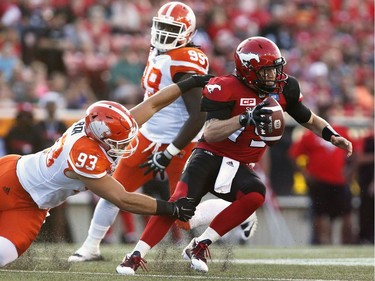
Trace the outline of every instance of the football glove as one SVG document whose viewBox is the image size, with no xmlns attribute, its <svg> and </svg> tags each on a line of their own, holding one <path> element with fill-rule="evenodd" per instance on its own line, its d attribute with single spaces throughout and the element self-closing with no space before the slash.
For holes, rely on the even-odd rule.
<svg viewBox="0 0 375 281">
<path fill-rule="evenodd" d="M 259 126 L 261 127 L 266 125 L 264 124 L 266 124 L 270 123 L 270 119 L 266 116 L 273 113 L 273 111 L 269 109 L 263 109 L 263 107 L 268 105 L 270 103 L 267 101 L 263 101 L 257 105 L 252 109 L 245 112 L 239 116 L 239 122 L 241 126 L 245 127 L 249 125 Z"/>
<path fill-rule="evenodd" d="M 153 174 L 154 179 L 159 172 L 160 176 L 160 180 L 164 180 L 165 176 L 165 174 L 164 170 L 169 164 L 173 156 L 166 150 L 162 151 L 160 151 L 148 156 L 148 161 L 145 162 L 138 166 L 141 168 L 149 167 L 148 168 L 144 173 L 144 175 L 145 175 L 149 174 L 152 170 Z"/>
<path fill-rule="evenodd" d="M 172 217 L 176 218 L 184 222 L 186 222 L 190 220 L 194 214 L 196 209 L 196 208 L 194 204 L 194 199 L 190 198 L 183 197 L 174 202 L 172 202 L 173 204 L 173 210 Z"/>
</svg>

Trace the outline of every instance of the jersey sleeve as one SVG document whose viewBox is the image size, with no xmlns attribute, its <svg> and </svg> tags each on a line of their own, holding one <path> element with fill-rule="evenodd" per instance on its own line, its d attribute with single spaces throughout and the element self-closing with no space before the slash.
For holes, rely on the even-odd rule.
<svg viewBox="0 0 375 281">
<path fill-rule="evenodd" d="M 111 164 L 105 153 L 96 142 L 88 138 L 84 137 L 75 142 L 75 143 L 71 149 L 68 161 L 72 169 L 78 174 L 85 177 L 92 178 L 100 178 L 106 175 L 110 169 Z"/>
<path fill-rule="evenodd" d="M 189 47 L 179 48 L 169 52 L 170 58 L 171 56 L 172 61 L 170 69 L 172 79 L 177 73 L 187 73 L 206 74 L 208 73 L 209 65 L 208 59 L 206 55 L 205 55 L 203 51 L 197 48 Z"/>
<path fill-rule="evenodd" d="M 302 103 L 303 97 L 300 88 L 299 83 L 295 77 L 289 76 L 285 86 L 284 85 L 283 93 L 286 99 L 287 103 L 286 112 L 292 117 L 300 124 L 308 122 L 311 116 L 311 111 Z"/>
<path fill-rule="evenodd" d="M 215 77 L 210 80 L 210 83 L 205 86 L 203 90 L 201 104 L 201 112 L 208 112 L 207 119 L 208 120 L 213 118 L 222 120 L 224 119 L 228 119 L 231 115 L 232 110 L 236 102 L 234 98 L 231 95 L 232 91 L 228 89 L 231 87 L 226 86 L 225 80 L 220 77 Z"/>
</svg>

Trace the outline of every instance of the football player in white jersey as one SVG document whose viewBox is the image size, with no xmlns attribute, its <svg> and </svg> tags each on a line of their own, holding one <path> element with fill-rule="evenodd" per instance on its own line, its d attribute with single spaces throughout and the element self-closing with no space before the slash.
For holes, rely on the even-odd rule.
<svg viewBox="0 0 375 281">
<path fill-rule="evenodd" d="M 36 238 L 45 219 L 49 209 L 60 205 L 70 196 L 86 190 L 90 190 L 100 197 L 104 198 L 121 209 L 140 214 L 149 215 L 153 214 L 162 215 L 168 215 L 186 221 L 191 218 L 194 213 L 195 207 L 187 198 L 173 202 L 168 202 L 152 198 L 142 194 L 127 192 L 121 184 L 111 176 L 119 158 L 125 159 L 135 153 L 138 145 L 138 128 L 144 124 L 152 115 L 178 98 L 182 92 L 186 92 L 191 88 L 204 86 L 209 77 L 196 75 L 178 83 L 170 85 L 130 110 L 117 103 L 109 101 L 99 101 L 87 108 L 86 117 L 73 124 L 53 146 L 37 153 L 23 156 L 17 155 L 8 155 L 0 158 L 0 180 L 1 184 L 0 197 L 0 266 L 4 266 L 15 260 L 25 252 Z"/>
<path fill-rule="evenodd" d="M 186 161 L 196 143 L 205 120 L 205 113 L 200 112 L 201 89 L 197 88 L 191 90 L 157 113 L 141 127 L 138 133 L 139 144 L 138 149 L 131 157 L 121 160 L 113 176 L 130 192 L 135 191 L 158 174 L 164 180 L 164 170 L 168 176 L 170 194 L 173 193 Z M 151 30 L 151 46 L 147 63 L 142 79 L 142 86 L 145 90 L 144 97 L 145 101 L 158 91 L 171 84 L 182 80 L 194 74 L 207 74 L 209 67 L 208 58 L 201 49 L 192 43 L 192 38 L 196 31 L 196 19 L 194 13 L 190 7 L 180 2 L 169 2 L 160 8 L 157 15 L 153 19 L 153 24 Z M 120 208 L 101 198 L 96 206 L 86 241 L 68 260 L 74 262 L 93 260 L 101 259 L 99 246 L 101 241 L 117 216 Z"/>
</svg>

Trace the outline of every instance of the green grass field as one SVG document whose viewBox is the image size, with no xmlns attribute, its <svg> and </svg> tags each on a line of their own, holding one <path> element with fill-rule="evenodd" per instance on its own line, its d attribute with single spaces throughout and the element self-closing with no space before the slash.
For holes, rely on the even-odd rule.
<svg viewBox="0 0 375 281">
<path fill-rule="evenodd" d="M 177 280 L 181 281 L 194 280 L 328 280 L 374 280 L 374 246 L 332 246 L 298 247 L 264 247 L 247 245 L 234 247 L 226 244 L 210 246 L 212 261 L 208 260 L 209 272 L 205 274 L 194 272 L 189 267 L 189 262 L 183 260 L 180 254 L 183 247 L 167 244 L 157 246 L 146 256 L 148 272 L 138 269 L 136 276 L 120 276 L 115 272 L 115 268 L 122 259 L 124 254 L 132 249 L 132 246 L 120 245 L 102 245 L 102 254 L 107 260 L 103 261 L 68 264 L 67 259 L 76 249 L 78 245 L 62 244 L 35 243 L 20 259 L 9 265 L 0 269 L 0 280 L 7 281 L 33 280 L 37 281 L 44 280 L 48 281 L 55 280 L 146 280 Z"/>
</svg>

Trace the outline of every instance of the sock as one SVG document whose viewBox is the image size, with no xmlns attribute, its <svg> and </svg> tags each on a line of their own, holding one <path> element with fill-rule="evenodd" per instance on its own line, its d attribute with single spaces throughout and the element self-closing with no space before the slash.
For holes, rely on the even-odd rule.
<svg viewBox="0 0 375 281">
<path fill-rule="evenodd" d="M 174 218 L 166 216 L 151 216 L 151 217 L 146 226 L 140 239 L 141 240 L 148 244 L 151 248 L 153 247 L 161 241 L 167 233 L 173 224 L 175 220 Z"/>
<path fill-rule="evenodd" d="M 88 232 L 88 236 L 80 249 L 85 249 L 91 252 L 95 252 L 95 253 L 99 252 L 100 244 L 106 233 L 115 220 L 118 213 L 119 212 L 119 208 L 111 203 L 103 199 L 100 199 L 95 209 Z"/>
<path fill-rule="evenodd" d="M 134 251 L 139 251 L 141 255 L 141 256 L 143 259 L 151 248 L 147 243 L 141 240 L 136 244 L 136 245 L 133 250 L 132 253 L 136 252 Z"/>
<path fill-rule="evenodd" d="M 213 243 L 220 239 L 221 237 L 215 230 L 209 227 L 207 227 L 207 228 L 197 239 L 198 242 L 202 241 L 207 239 L 211 241 L 211 243 Z"/>
<path fill-rule="evenodd" d="M 218 233 L 218 235 L 223 236 L 235 227 L 239 225 L 243 222 L 255 211 L 263 204 L 265 198 L 260 194 L 256 192 L 252 192 L 243 196 L 232 203 L 215 217 L 213 221 L 211 222 L 210 227 Z"/>
</svg>

